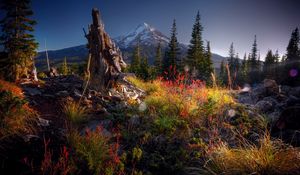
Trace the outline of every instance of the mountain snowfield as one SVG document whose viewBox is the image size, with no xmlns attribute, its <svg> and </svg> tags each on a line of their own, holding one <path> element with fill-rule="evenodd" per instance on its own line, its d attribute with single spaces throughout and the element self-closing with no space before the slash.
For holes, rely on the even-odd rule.
<svg viewBox="0 0 300 175">
<path fill-rule="evenodd" d="M 156 45 L 160 42 L 162 45 L 162 46 L 166 46 L 169 41 L 169 38 L 167 37 L 159 31 L 157 30 L 153 27 L 146 23 L 145 23 L 138 25 L 135 29 L 123 36 L 120 36 L 114 39 L 120 48 L 126 48 L 131 47 L 137 45 L 138 41 L 141 45 Z"/>
<path fill-rule="evenodd" d="M 133 51 L 138 42 L 140 44 L 142 56 L 148 58 L 148 63 L 153 64 L 155 56 L 155 51 L 159 42 L 161 44 L 162 50 L 164 54 L 164 52 L 168 46 L 169 38 L 157 29 L 146 23 L 141 23 L 143 24 L 138 25 L 135 29 L 129 32 L 125 35 L 117 37 L 113 39 L 118 47 L 120 48 L 123 54 L 124 60 L 130 64 Z M 63 62 L 64 57 L 67 57 L 68 63 L 83 63 L 87 59 L 88 51 L 85 44 L 81 45 L 68 48 L 57 50 L 48 51 L 50 62 L 54 66 L 59 64 Z M 45 69 L 46 66 L 45 51 L 39 52 L 36 58 L 36 66 L 41 69 Z M 212 53 L 212 57 L 215 68 L 219 68 L 221 61 L 225 58 L 217 54 Z M 180 53 L 181 51 L 181 58 L 186 56 L 188 46 L 179 42 Z"/>
</svg>

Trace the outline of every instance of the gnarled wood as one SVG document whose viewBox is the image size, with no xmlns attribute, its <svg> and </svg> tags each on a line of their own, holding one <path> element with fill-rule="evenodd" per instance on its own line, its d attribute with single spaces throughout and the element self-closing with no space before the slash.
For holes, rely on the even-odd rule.
<svg viewBox="0 0 300 175">
<path fill-rule="evenodd" d="M 90 88 L 104 92 L 106 92 L 118 77 L 121 73 L 122 68 L 126 67 L 126 63 L 123 60 L 122 55 L 120 50 L 111 39 L 104 29 L 104 25 L 100 17 L 99 10 L 94 8 L 92 12 L 93 23 L 89 27 L 89 32 L 85 35 L 88 41 L 89 56 L 90 62 L 89 68 L 90 78 Z"/>
</svg>

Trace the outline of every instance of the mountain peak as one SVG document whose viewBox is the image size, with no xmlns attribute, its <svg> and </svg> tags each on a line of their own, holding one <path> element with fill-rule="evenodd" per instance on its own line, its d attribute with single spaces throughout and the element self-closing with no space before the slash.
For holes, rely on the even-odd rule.
<svg viewBox="0 0 300 175">
<path fill-rule="evenodd" d="M 119 48 L 125 48 L 129 46 L 133 46 L 136 45 L 137 42 L 140 42 L 140 44 L 151 45 L 157 45 L 158 41 L 159 42 L 167 43 L 169 41 L 168 37 L 167 37 L 146 22 L 142 22 L 144 23 L 139 24 L 135 29 L 123 36 L 118 37 L 115 39 L 116 43 L 121 47 Z"/>
</svg>

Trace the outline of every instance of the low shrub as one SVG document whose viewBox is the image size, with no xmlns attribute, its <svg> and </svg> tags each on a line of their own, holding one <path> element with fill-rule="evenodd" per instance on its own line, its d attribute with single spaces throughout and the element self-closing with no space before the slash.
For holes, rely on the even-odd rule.
<svg viewBox="0 0 300 175">
<path fill-rule="evenodd" d="M 93 174 L 97 174 L 111 175 L 121 173 L 123 170 L 122 162 L 120 160 L 117 153 L 119 146 L 118 142 L 114 144 L 109 143 L 110 138 L 104 135 L 102 127 L 98 126 L 95 131 L 86 130 L 86 134 L 82 135 L 75 131 L 70 132 L 68 136 L 68 140 L 72 148 L 74 149 L 75 155 L 79 160 L 78 164 L 82 163 L 86 164 L 89 170 Z"/>
</svg>

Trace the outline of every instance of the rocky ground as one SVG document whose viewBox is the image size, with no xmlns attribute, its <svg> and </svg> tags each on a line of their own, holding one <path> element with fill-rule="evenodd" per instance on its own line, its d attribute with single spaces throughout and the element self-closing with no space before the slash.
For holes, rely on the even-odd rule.
<svg viewBox="0 0 300 175">
<path fill-rule="evenodd" d="M 101 93 L 88 88 L 83 95 L 85 83 L 80 77 L 73 75 L 69 76 L 59 76 L 43 79 L 44 83 L 34 83 L 30 81 L 25 81 L 21 83 L 26 96 L 30 103 L 40 114 L 39 122 L 41 126 L 46 127 L 64 128 L 64 120 L 61 114 L 62 105 L 67 101 L 78 101 L 89 109 L 90 119 L 86 127 L 93 129 L 99 124 L 108 127 L 110 122 L 105 118 L 112 112 L 128 108 L 127 103 L 129 99 L 134 101 L 140 104 L 146 93 L 142 90 L 137 88 L 129 83 L 124 76 L 118 80 L 119 85 L 109 90 L 108 95 L 104 95 Z M 238 92 L 237 100 L 255 112 L 262 114 L 270 124 L 271 132 L 274 137 L 278 137 L 293 145 L 300 146 L 300 134 L 298 130 L 300 129 L 300 118 L 297 116 L 300 115 L 300 87 L 280 86 L 273 80 L 266 79 L 261 83 L 252 88 L 246 85 L 242 90 Z M 28 136 L 31 138 L 35 138 L 35 136 Z"/>
<path fill-rule="evenodd" d="M 140 104 L 145 95 L 145 92 L 129 83 L 123 75 L 118 81 L 118 85 L 108 91 L 108 95 L 103 95 L 103 93 L 87 88 L 84 94 L 83 93 L 86 84 L 81 78 L 75 75 L 70 75 L 68 76 L 57 76 L 43 79 L 41 83 L 36 83 L 29 80 L 24 80 L 21 84 L 25 95 L 31 107 L 33 107 L 39 113 L 38 124 L 48 131 L 52 129 L 51 133 L 55 131 L 56 137 L 64 137 L 65 120 L 62 113 L 63 104 L 69 101 L 76 101 L 87 108 L 89 112 L 89 122 L 85 124 L 82 129 L 82 132 L 88 128 L 94 130 L 100 123 L 104 128 L 109 126 L 110 122 L 107 118 L 112 112 L 123 110 L 129 107 L 127 104 L 128 101 L 133 101 Z M 32 139 L 40 138 L 42 134 L 37 136 L 30 135 L 24 136 L 24 139 L 28 141 Z M 108 135 L 111 134 L 106 130 L 105 130 Z"/>
<path fill-rule="evenodd" d="M 271 131 L 272 136 L 281 138 L 286 142 L 296 146 L 300 146 L 300 135 L 299 131 L 300 127 L 300 87 L 292 87 L 284 85 L 278 85 L 274 80 L 266 79 L 260 84 L 258 84 L 252 88 L 249 86 L 244 87 L 238 94 L 238 101 L 244 104 L 250 108 L 264 115 L 270 125 Z"/>
</svg>

